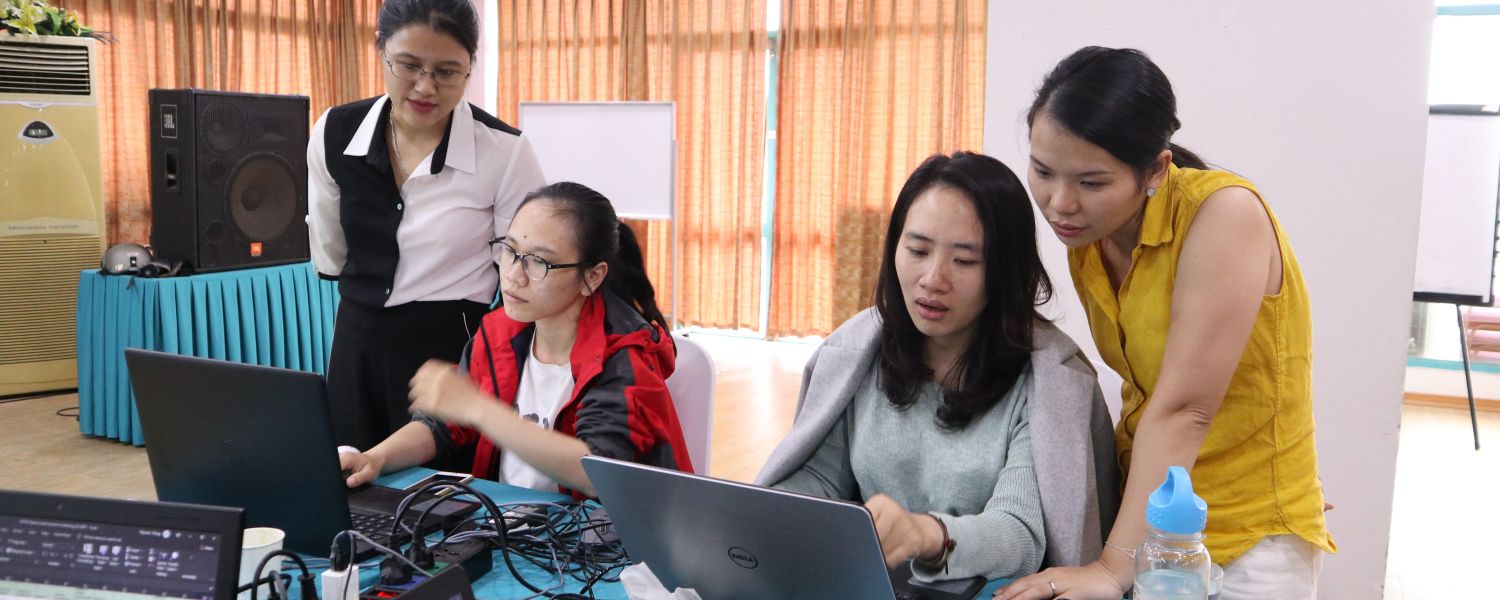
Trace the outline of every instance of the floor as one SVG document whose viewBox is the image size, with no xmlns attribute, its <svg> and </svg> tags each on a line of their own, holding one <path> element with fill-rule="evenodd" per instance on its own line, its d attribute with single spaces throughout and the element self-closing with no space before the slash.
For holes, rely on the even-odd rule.
<svg viewBox="0 0 1500 600">
<path fill-rule="evenodd" d="M 1500 585 L 1489 575 L 1500 555 L 1496 547 L 1500 534 L 1500 426 L 1500 412 L 1478 412 L 1482 449 L 1473 450 L 1471 424 L 1467 410 L 1407 405 L 1404 409 L 1398 456 L 1385 600 L 1424 600 L 1455 598 L 1498 598 Z"/>
<path fill-rule="evenodd" d="M 1500 495 L 1500 426 L 1500 413 L 1480 413 L 1481 433 L 1492 446 L 1476 452 L 1470 443 L 1467 411 L 1409 405 L 1403 411 L 1386 590 L 1386 600 L 1429 600 L 1475 596 L 1475 591 L 1497 587 L 1485 575 L 1500 552 L 1494 549 L 1500 537 L 1500 518 L 1496 518 L 1495 501 Z M 107 440 L 82 437 L 66 409 L 77 405 L 76 395 L 0 403 L 0 488 L 89 494 L 138 499 L 155 499 L 144 450 Z M 718 335 L 694 334 L 716 360 L 716 406 L 710 475 L 748 482 L 791 425 L 802 367 L 816 346 L 799 343 L 773 343 Z"/>
</svg>

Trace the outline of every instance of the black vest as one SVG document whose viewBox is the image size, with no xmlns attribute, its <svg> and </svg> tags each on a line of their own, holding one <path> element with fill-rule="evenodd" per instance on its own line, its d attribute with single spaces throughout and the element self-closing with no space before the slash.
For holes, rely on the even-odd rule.
<svg viewBox="0 0 1500 600">
<path fill-rule="evenodd" d="M 366 156 L 347 156 L 343 153 L 378 97 L 336 107 L 330 110 L 324 126 L 324 146 L 328 171 L 339 189 L 340 224 L 346 241 L 347 253 L 346 262 L 339 277 L 340 294 L 345 298 L 372 307 L 383 307 L 390 294 L 400 253 L 396 235 L 403 213 L 402 197 L 395 184 L 387 140 L 387 133 L 391 104 L 388 100 L 381 109 Z M 449 136 L 446 132 L 439 148 L 446 150 Z M 434 160 L 434 169 L 440 169 L 442 163 Z"/>
</svg>

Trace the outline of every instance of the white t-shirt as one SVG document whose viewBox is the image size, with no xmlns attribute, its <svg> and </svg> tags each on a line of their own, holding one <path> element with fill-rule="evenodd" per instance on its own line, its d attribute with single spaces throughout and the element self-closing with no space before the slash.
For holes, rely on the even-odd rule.
<svg viewBox="0 0 1500 600">
<path fill-rule="evenodd" d="M 547 429 L 553 429 L 558 414 L 571 396 L 574 385 L 570 364 L 554 365 L 544 363 L 537 359 L 534 340 L 521 375 L 516 400 L 516 409 L 523 418 Z M 514 454 L 502 448 L 500 471 L 503 482 L 515 486 L 546 491 L 555 491 L 559 484 Z"/>
</svg>

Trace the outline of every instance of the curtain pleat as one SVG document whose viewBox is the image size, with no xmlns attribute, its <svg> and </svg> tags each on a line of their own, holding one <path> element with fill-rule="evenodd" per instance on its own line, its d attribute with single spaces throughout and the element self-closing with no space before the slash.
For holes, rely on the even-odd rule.
<svg viewBox="0 0 1500 600">
<path fill-rule="evenodd" d="M 648 272 L 656 287 L 659 305 L 681 323 L 711 327 L 753 329 L 759 326 L 760 284 L 760 216 L 763 192 L 766 94 L 765 62 L 768 43 L 763 0 L 706 0 L 687 2 L 624 0 L 517 0 L 499 3 L 500 78 L 497 110 L 501 119 L 514 124 L 520 101 L 675 101 L 678 164 L 676 210 L 680 241 L 675 262 L 680 279 L 680 307 L 672 306 L 672 222 L 632 222 L 644 246 Z"/>
<path fill-rule="evenodd" d="M 328 107 L 380 94 L 383 86 L 373 37 L 378 0 L 77 0 L 54 3 L 76 11 L 81 21 L 96 30 L 112 32 L 116 43 L 99 45 L 97 75 L 100 94 L 102 185 L 109 227 L 108 242 L 148 242 L 150 225 L 149 149 L 147 92 L 152 88 L 194 88 L 242 92 L 308 95 L 312 120 Z"/>
<path fill-rule="evenodd" d="M 932 153 L 982 149 L 986 2 L 982 0 L 797 0 L 784 3 L 780 35 L 776 194 L 771 292 L 768 336 L 826 335 L 853 314 L 872 304 L 888 213 L 908 173 Z"/>
</svg>

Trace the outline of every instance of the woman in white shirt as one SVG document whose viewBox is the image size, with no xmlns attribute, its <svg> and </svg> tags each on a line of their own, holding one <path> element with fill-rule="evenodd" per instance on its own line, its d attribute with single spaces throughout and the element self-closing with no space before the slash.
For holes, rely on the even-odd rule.
<svg viewBox="0 0 1500 600">
<path fill-rule="evenodd" d="M 505 230 L 523 195 L 545 183 L 535 155 L 521 132 L 462 100 L 478 44 L 478 18 L 469 0 L 386 0 L 378 17 L 376 45 L 384 74 L 386 94 L 327 110 L 317 121 L 309 142 L 309 227 L 312 259 L 321 277 L 338 280 L 341 298 L 327 376 L 336 437 L 340 444 L 368 447 L 409 421 L 406 398 L 407 380 L 426 359 L 454 360 L 495 297 L 498 278 L 493 250 L 486 244 Z"/>
</svg>

